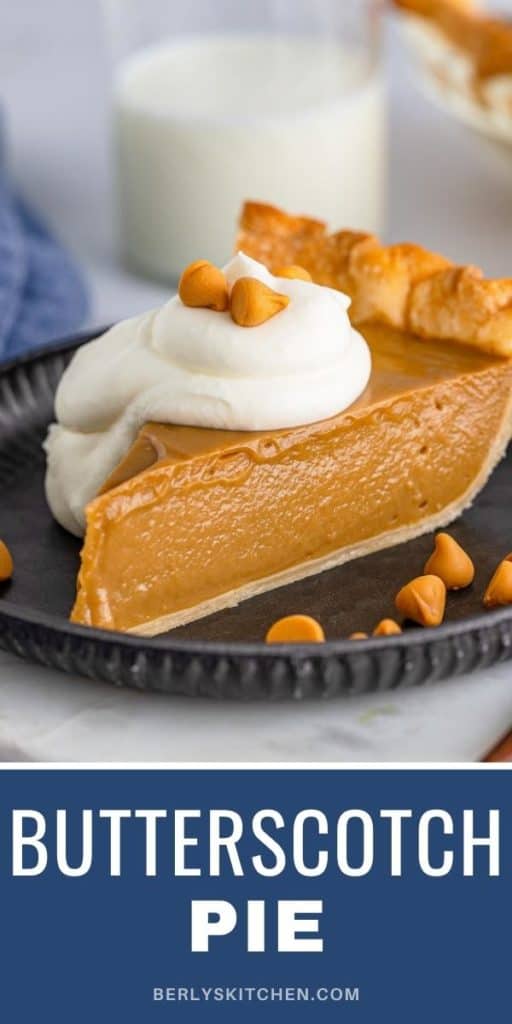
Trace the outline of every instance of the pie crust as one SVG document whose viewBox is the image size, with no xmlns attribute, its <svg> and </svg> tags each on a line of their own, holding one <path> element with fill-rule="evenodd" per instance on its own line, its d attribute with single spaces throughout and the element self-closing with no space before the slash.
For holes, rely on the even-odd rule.
<svg viewBox="0 0 512 1024">
<path fill-rule="evenodd" d="M 366 323 L 385 324 L 413 334 L 419 338 L 438 339 L 465 344 L 490 354 L 512 357 L 512 279 L 488 280 L 477 266 L 456 266 L 445 258 L 410 243 L 385 246 L 373 235 L 344 230 L 330 235 L 324 222 L 305 217 L 295 217 L 267 204 L 247 202 L 242 211 L 237 247 L 274 270 L 287 263 L 297 263 L 307 269 L 315 282 L 345 291 L 352 299 L 350 315 L 355 326 Z"/>
</svg>

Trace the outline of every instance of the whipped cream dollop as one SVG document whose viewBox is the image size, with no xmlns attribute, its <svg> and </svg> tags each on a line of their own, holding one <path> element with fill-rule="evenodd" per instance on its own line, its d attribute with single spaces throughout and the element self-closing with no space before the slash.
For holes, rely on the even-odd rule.
<svg viewBox="0 0 512 1024">
<path fill-rule="evenodd" d="M 347 312 L 351 301 L 343 293 L 299 279 L 274 278 L 263 265 L 240 253 L 223 269 L 231 287 L 239 277 L 251 276 L 289 297 L 288 307 L 258 327 L 245 328 L 236 324 L 228 313 L 186 307 L 177 295 L 159 309 L 120 323 L 76 352 L 58 387 L 55 404 L 56 423 L 51 426 L 45 444 L 48 460 L 46 495 L 55 518 L 68 530 L 80 536 L 85 526 L 85 508 L 127 452 L 142 425 L 150 421 L 238 431 L 255 431 L 293 427 L 328 418 L 346 409 L 363 391 L 370 377 L 371 361 L 368 347 L 362 336 L 352 328 Z"/>
</svg>

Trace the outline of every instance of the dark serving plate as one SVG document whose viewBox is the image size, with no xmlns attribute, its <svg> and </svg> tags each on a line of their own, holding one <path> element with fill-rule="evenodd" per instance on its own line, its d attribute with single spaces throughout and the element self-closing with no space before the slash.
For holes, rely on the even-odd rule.
<svg viewBox="0 0 512 1024">
<path fill-rule="evenodd" d="M 52 416 L 53 397 L 59 378 L 77 346 L 95 335 L 81 335 L 0 369 L 0 535 L 12 549 L 16 570 L 12 583 L 0 585 L 0 647 L 40 663 L 119 685 L 186 695 L 232 698 L 325 697 L 417 685 L 478 669 L 509 658 L 512 653 L 512 609 L 484 614 L 480 596 L 498 561 L 512 548 L 512 455 L 503 461 L 469 513 L 465 514 L 450 530 L 474 557 L 478 573 L 472 589 L 450 596 L 446 624 L 435 630 L 408 629 L 401 636 L 356 642 L 340 639 L 357 629 L 369 632 L 382 617 L 393 614 L 393 596 L 401 585 L 421 570 L 433 542 L 430 536 L 370 556 L 312 578 L 272 592 L 153 640 L 72 625 L 66 620 L 74 595 L 80 543 L 53 522 L 43 497 L 44 459 L 41 443 Z M 329 641 L 325 645 L 268 647 L 261 642 L 270 623 L 282 614 L 304 611 L 322 621 Z"/>
</svg>

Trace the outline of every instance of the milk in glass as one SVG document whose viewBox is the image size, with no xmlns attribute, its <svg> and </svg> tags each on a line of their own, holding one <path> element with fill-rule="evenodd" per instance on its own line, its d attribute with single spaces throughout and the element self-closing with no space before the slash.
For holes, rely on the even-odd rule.
<svg viewBox="0 0 512 1024">
<path fill-rule="evenodd" d="M 328 38 L 250 33 L 177 37 L 124 59 L 117 69 L 115 87 L 115 146 L 122 251 L 128 265 L 140 272 L 172 282 L 187 264 L 201 257 L 223 265 L 232 253 L 238 214 L 245 198 L 262 201 L 326 220 L 333 228 L 348 227 L 376 231 L 382 229 L 385 154 L 384 135 L 384 87 L 381 69 L 366 52 Z"/>
</svg>

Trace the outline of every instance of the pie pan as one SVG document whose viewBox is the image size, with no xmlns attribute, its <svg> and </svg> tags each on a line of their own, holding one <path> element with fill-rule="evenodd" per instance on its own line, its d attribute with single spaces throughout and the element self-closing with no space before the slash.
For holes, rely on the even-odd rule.
<svg viewBox="0 0 512 1024">
<path fill-rule="evenodd" d="M 274 591 L 153 640 L 71 624 L 67 618 L 74 596 L 80 543 L 54 523 L 45 502 L 43 486 L 45 464 L 41 443 L 52 415 L 54 393 L 60 377 L 76 348 L 100 334 L 100 330 L 71 338 L 0 368 L 0 535 L 10 546 L 15 562 L 14 580 L 0 586 L 0 647 L 41 664 L 118 685 L 173 694 L 238 699 L 328 697 L 386 690 L 440 680 L 504 661 L 512 655 L 512 608 L 484 613 L 480 597 L 496 565 L 512 547 L 512 458 L 509 452 L 472 508 L 449 529 L 474 558 L 478 573 L 472 588 L 449 596 L 446 624 L 434 630 L 406 629 L 402 635 L 358 641 L 343 639 L 356 630 L 370 631 L 380 619 L 393 614 L 393 595 L 410 577 L 420 573 L 433 544 L 430 535 Z M 261 641 L 269 625 L 278 617 L 293 612 L 306 612 L 321 620 L 329 640 L 323 645 L 267 646 Z"/>
</svg>

